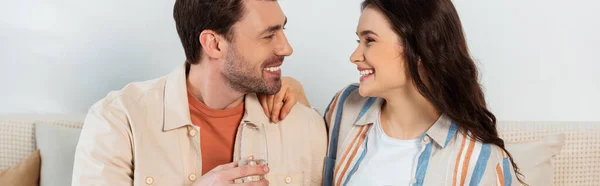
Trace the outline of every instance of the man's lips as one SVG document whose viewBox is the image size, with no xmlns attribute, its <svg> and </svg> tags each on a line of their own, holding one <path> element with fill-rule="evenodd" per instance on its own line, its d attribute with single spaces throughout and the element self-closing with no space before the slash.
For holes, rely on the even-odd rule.
<svg viewBox="0 0 600 186">
<path fill-rule="evenodd" d="M 274 63 L 265 65 L 263 68 L 278 67 L 282 66 L 283 62 L 277 62 L 279 63 Z"/>
</svg>

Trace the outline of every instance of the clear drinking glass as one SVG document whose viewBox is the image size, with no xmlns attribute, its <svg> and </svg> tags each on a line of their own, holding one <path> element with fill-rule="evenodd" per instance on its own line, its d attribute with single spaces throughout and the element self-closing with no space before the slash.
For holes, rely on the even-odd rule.
<svg viewBox="0 0 600 186">
<path fill-rule="evenodd" d="M 238 166 L 255 165 L 268 165 L 268 151 L 266 135 L 266 129 L 264 123 L 256 124 L 248 121 L 244 121 L 241 126 L 240 157 Z M 264 179 L 264 176 L 247 176 L 249 177 L 242 178 L 235 182 L 243 182 L 241 183 L 257 181 Z M 253 157 L 252 159 L 248 159 L 248 157 Z"/>
</svg>

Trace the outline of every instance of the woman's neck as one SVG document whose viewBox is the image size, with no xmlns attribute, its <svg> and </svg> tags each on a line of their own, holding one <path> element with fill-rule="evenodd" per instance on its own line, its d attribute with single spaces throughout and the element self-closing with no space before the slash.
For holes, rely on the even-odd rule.
<svg viewBox="0 0 600 186">
<path fill-rule="evenodd" d="M 437 121 L 441 114 L 430 101 L 429 101 L 418 92 L 416 88 L 398 88 L 398 90 L 389 91 L 388 96 L 382 98 L 386 100 L 382 107 L 380 119 L 384 132 L 389 136 L 393 138 L 406 140 L 409 139 L 417 139 L 424 133 Z"/>
</svg>

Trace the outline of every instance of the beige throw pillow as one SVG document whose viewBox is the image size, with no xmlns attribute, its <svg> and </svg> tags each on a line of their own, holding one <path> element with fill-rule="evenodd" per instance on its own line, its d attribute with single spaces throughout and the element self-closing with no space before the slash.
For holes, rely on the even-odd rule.
<svg viewBox="0 0 600 186">
<path fill-rule="evenodd" d="M 529 142 L 515 143 L 507 143 L 506 148 L 512 155 L 513 159 L 520 169 L 520 171 L 525 177 L 524 181 L 529 185 L 536 186 L 538 185 L 543 186 L 549 186 L 553 185 L 552 179 L 554 174 L 551 159 L 560 152 L 565 143 L 565 134 L 554 134 L 545 137 L 543 140 Z"/>
<path fill-rule="evenodd" d="M 3 185 L 28 186 L 39 186 L 40 170 L 40 165 L 41 161 L 40 156 L 40 150 L 35 150 L 37 151 L 32 152 L 29 156 L 18 164 L 6 170 L 0 172 L 0 183 Z"/>
</svg>

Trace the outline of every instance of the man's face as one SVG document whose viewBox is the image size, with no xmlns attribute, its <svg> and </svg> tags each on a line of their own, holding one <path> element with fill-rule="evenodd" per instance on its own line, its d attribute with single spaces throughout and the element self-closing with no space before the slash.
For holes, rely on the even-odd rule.
<svg viewBox="0 0 600 186">
<path fill-rule="evenodd" d="M 225 60 L 222 66 L 222 71 L 224 75 L 229 81 L 231 87 L 239 91 L 246 93 L 254 93 L 275 94 L 281 89 L 281 72 L 280 68 L 283 62 L 285 56 L 291 55 L 293 50 L 289 44 L 285 35 L 283 32 L 283 28 L 287 21 L 277 1 L 263 0 L 244 0 L 245 8 L 245 15 L 232 28 L 233 35 L 232 40 L 229 44 L 225 53 Z"/>
</svg>

